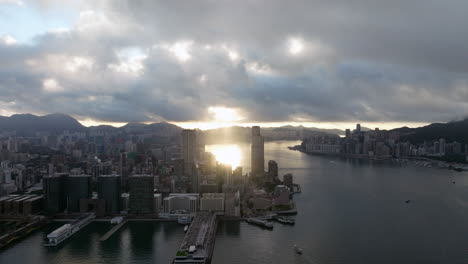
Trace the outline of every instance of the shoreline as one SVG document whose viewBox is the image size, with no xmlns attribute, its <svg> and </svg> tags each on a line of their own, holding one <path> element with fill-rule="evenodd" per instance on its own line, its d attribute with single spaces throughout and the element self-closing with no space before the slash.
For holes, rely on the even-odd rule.
<svg viewBox="0 0 468 264">
<path fill-rule="evenodd" d="M 391 157 L 379 157 L 361 156 L 342 154 L 327 153 L 307 152 L 299 145 L 291 147 L 288 147 L 289 150 L 298 151 L 307 155 L 313 156 L 315 155 L 320 156 L 324 156 L 335 157 L 356 159 L 360 160 L 377 161 L 387 161 L 396 162 L 399 164 L 412 164 L 429 168 L 436 168 L 443 169 L 454 170 L 458 172 L 464 171 L 468 171 L 468 164 L 462 163 L 452 163 L 445 161 L 435 159 L 431 159 L 426 157 L 403 157 L 399 158 Z M 418 164 L 423 163 L 425 164 Z"/>
</svg>

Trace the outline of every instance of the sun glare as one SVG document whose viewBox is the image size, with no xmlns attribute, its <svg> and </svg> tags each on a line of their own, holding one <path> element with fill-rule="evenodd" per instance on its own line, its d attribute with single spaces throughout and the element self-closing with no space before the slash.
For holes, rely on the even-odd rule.
<svg viewBox="0 0 468 264">
<path fill-rule="evenodd" d="M 211 149 L 207 149 L 207 152 L 208 151 L 215 155 L 216 159 L 218 162 L 230 165 L 234 168 L 240 165 L 241 156 L 241 152 L 240 148 L 236 145 L 213 145 Z"/>
<path fill-rule="evenodd" d="M 304 46 L 303 42 L 299 39 L 295 38 L 293 38 L 289 40 L 288 45 L 288 49 L 290 54 L 295 55 L 299 54 L 300 53 L 304 50 Z"/>
<path fill-rule="evenodd" d="M 242 118 L 239 114 L 237 110 L 235 109 L 223 107 L 210 107 L 209 106 L 208 111 L 213 117 L 215 121 L 220 122 L 231 122 L 241 120 Z"/>
</svg>

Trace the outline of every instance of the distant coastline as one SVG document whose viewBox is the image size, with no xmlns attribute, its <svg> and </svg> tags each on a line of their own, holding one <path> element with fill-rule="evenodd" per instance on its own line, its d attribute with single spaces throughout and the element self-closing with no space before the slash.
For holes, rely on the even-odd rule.
<svg viewBox="0 0 468 264">
<path fill-rule="evenodd" d="M 291 150 L 299 151 L 308 155 L 327 156 L 339 157 L 357 159 L 377 161 L 390 161 L 395 162 L 401 164 L 412 164 L 424 167 L 431 168 L 436 168 L 453 170 L 461 172 L 462 171 L 468 171 L 468 163 L 461 163 L 449 162 L 426 157 L 409 157 L 397 158 L 389 156 L 387 157 L 381 157 L 358 155 L 354 155 L 339 153 L 338 154 L 332 153 L 311 152 L 307 152 L 301 145 L 287 147 Z"/>
</svg>

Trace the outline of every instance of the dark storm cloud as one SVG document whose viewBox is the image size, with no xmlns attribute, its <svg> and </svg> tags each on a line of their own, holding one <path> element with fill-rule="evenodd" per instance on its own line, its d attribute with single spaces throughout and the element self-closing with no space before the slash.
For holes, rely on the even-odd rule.
<svg viewBox="0 0 468 264">
<path fill-rule="evenodd" d="M 67 31 L 54 31 L 37 36 L 33 45 L 8 45 L 0 40 L 0 100 L 6 111 L 42 113 L 62 112 L 85 118 L 116 122 L 169 120 L 176 121 L 198 120 L 209 118 L 207 110 L 211 106 L 224 106 L 242 109 L 248 121 L 283 121 L 301 119 L 324 121 L 446 121 L 466 116 L 468 112 L 468 31 L 466 13 L 468 2 L 464 1 L 292 1 L 189 1 L 101 0 L 75 7 L 82 10 L 79 22 Z M 296 54 L 289 54 L 288 43 L 291 39 L 295 39 L 304 47 Z M 60 1 L 43 0 L 39 8 L 60 4 Z"/>
</svg>

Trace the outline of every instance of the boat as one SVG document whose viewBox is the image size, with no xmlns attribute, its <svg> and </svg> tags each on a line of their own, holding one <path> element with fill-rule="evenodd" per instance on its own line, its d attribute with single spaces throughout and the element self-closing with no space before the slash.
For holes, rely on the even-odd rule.
<svg viewBox="0 0 468 264">
<path fill-rule="evenodd" d="M 178 223 L 181 224 L 186 225 L 191 223 L 191 217 L 189 215 L 185 215 L 183 216 L 179 216 L 177 219 Z"/>
<path fill-rule="evenodd" d="M 123 221 L 123 217 L 121 216 L 117 216 L 119 217 L 115 217 L 111 219 L 110 223 L 113 224 L 119 224 Z"/>
<path fill-rule="evenodd" d="M 273 225 L 272 223 L 268 221 L 255 218 L 248 218 L 247 221 L 249 223 L 256 224 L 256 225 L 270 229 L 273 229 Z"/>
<path fill-rule="evenodd" d="M 294 249 L 297 254 L 301 255 L 302 253 L 302 249 L 296 245 L 294 245 Z"/>
<path fill-rule="evenodd" d="M 276 220 L 281 223 L 284 224 L 294 225 L 295 224 L 295 220 L 291 218 L 287 217 L 277 217 Z"/>
<path fill-rule="evenodd" d="M 189 227 L 187 224 L 184 228 L 184 232 L 187 232 Z"/>
</svg>

